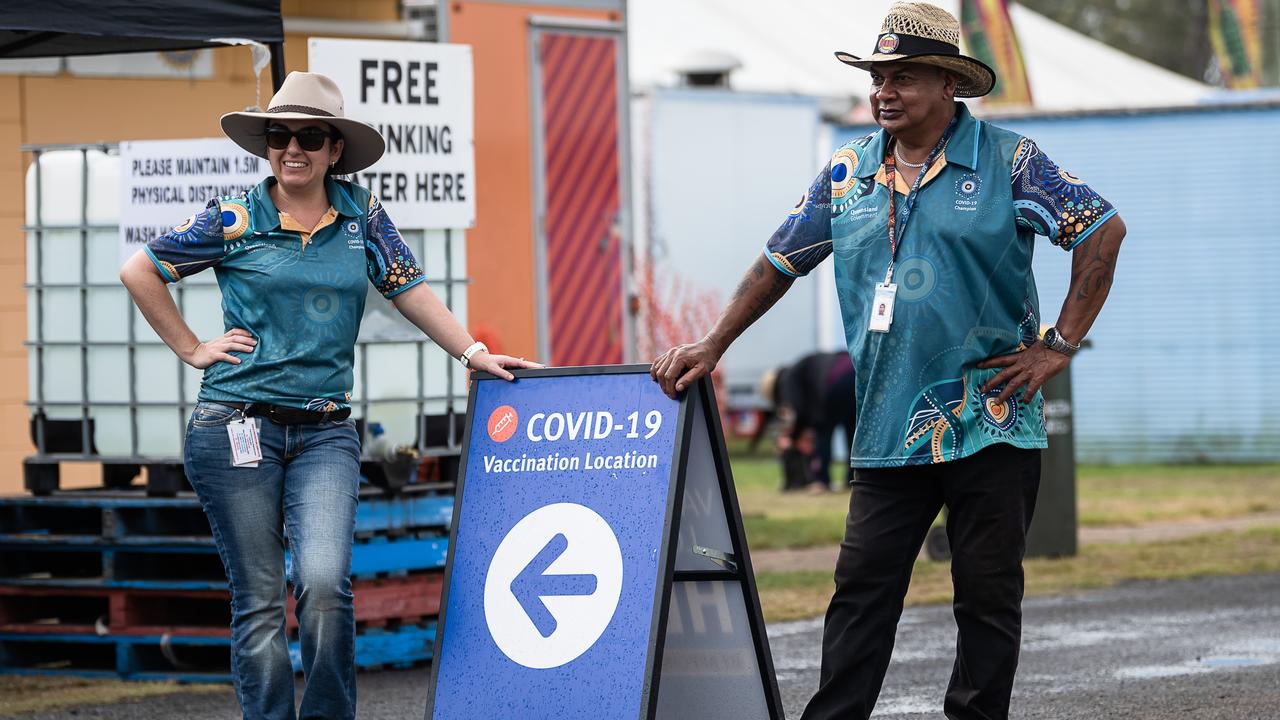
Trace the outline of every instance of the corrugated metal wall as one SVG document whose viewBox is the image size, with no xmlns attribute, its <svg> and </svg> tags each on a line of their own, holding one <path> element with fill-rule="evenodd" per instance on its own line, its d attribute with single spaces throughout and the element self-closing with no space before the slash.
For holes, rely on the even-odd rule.
<svg viewBox="0 0 1280 720">
<path fill-rule="evenodd" d="M 1089 336 L 1094 346 L 1073 361 L 1077 458 L 1086 462 L 1251 462 L 1280 460 L 1280 226 L 1280 107 L 1264 108 L 1222 108 L 1149 114 L 996 121 L 1002 126 L 1034 138 L 1050 157 L 1097 189 L 1116 205 L 1129 227 L 1111 296 Z M 1044 320 L 1054 321 L 1070 280 L 1070 256 L 1045 242 L 1038 245 L 1035 266 Z M 836 132 L 837 143 L 867 131 L 852 128 Z"/>
<path fill-rule="evenodd" d="M 543 162 L 542 172 L 545 186 L 546 281 L 551 365 L 617 364 L 623 361 L 622 266 L 618 219 L 621 207 L 619 182 L 617 40 L 611 37 L 549 32 L 540 37 Z"/>
</svg>

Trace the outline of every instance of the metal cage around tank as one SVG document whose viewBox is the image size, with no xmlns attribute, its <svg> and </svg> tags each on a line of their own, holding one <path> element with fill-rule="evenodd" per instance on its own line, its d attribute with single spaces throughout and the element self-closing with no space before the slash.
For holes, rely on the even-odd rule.
<svg viewBox="0 0 1280 720">
<path fill-rule="evenodd" d="M 119 281 L 120 158 L 115 144 L 23 146 L 31 160 L 26 177 L 26 276 L 31 440 L 37 451 L 24 462 L 26 489 L 41 494 L 57 488 L 59 462 L 99 462 L 106 486 L 128 484 L 142 465 L 148 468 L 148 488 L 163 493 L 182 488 L 181 447 L 186 421 L 198 395 L 201 373 L 180 361 L 150 328 Z M 352 411 L 366 439 L 371 422 L 384 426 L 387 444 L 414 446 L 422 458 L 457 456 L 462 415 L 466 406 L 466 372 L 450 355 L 407 322 L 371 287 L 356 348 Z M 464 324 L 466 316 L 465 235 L 462 230 L 429 230 L 399 227 L 404 240 L 423 265 L 428 284 Z M 221 295 L 212 271 L 167 286 L 185 319 L 200 338 L 223 334 Z"/>
</svg>

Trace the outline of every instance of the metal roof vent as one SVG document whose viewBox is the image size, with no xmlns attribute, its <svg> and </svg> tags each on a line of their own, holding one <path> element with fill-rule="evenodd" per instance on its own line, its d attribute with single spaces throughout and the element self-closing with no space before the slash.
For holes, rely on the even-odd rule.
<svg viewBox="0 0 1280 720">
<path fill-rule="evenodd" d="M 677 64 L 676 71 L 679 75 L 681 87 L 707 87 L 726 88 L 730 86 L 729 77 L 732 71 L 742 67 L 742 62 L 736 57 L 726 53 L 710 50 L 700 50 L 686 56 L 683 61 Z"/>
</svg>

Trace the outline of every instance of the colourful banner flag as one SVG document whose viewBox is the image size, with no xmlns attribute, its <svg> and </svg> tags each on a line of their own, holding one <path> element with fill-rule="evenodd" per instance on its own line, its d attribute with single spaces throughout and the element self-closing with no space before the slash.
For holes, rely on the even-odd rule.
<svg viewBox="0 0 1280 720">
<path fill-rule="evenodd" d="M 1018 40 L 1010 19 L 1006 0 L 962 0 L 961 13 L 962 32 L 966 48 L 971 55 L 992 67 L 997 75 L 997 83 L 994 91 L 983 99 L 987 106 L 1033 106 L 1033 99 Z"/>
<path fill-rule="evenodd" d="M 1262 83 L 1263 52 L 1262 39 L 1262 10 L 1260 0 L 1209 0 L 1210 38 L 1216 54 L 1224 84 L 1229 88 L 1237 89 L 1258 88 Z"/>
</svg>

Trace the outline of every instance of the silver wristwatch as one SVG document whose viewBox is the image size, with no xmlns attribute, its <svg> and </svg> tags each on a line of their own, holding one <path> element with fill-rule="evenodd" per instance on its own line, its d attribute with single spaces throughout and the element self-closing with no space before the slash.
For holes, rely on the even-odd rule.
<svg viewBox="0 0 1280 720">
<path fill-rule="evenodd" d="M 1072 344 L 1063 338 L 1055 327 L 1051 327 L 1043 334 L 1043 343 L 1049 349 L 1071 357 L 1082 347 L 1078 344 Z"/>
</svg>

